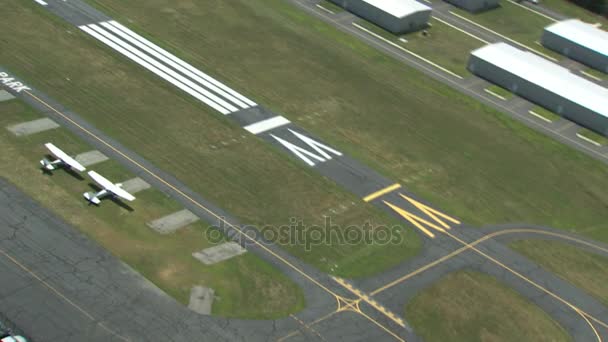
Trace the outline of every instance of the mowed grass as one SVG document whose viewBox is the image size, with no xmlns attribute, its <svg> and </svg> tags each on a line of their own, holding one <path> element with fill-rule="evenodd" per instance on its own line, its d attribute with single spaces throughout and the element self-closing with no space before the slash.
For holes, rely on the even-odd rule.
<svg viewBox="0 0 608 342">
<path fill-rule="evenodd" d="M 608 257 L 599 255 L 579 248 L 574 245 L 558 241 L 536 240 L 522 240 L 511 243 L 510 247 L 534 261 L 548 270 L 556 274 L 577 287 L 596 297 L 606 305 L 608 305 L 608 288 L 606 285 L 608 281 Z"/>
<path fill-rule="evenodd" d="M 577 18 L 583 21 L 593 24 L 597 23 L 601 23 L 603 29 L 607 29 L 608 23 L 608 19 L 598 14 L 592 12 L 567 0 L 541 0 L 541 6 L 552 10 L 569 17 L 573 18 Z"/>
<path fill-rule="evenodd" d="M 361 19 L 358 24 L 391 41 L 452 72 L 464 77 L 470 74 L 466 67 L 469 56 L 471 51 L 481 47 L 485 44 L 433 18 L 429 21 L 433 26 L 426 29 L 426 36 L 422 31 L 409 33 L 399 36 L 393 34 L 371 23 Z M 407 40 L 406 43 L 398 39 L 400 38 Z"/>
<path fill-rule="evenodd" d="M 418 335 L 428 342 L 459 341 L 567 341 L 571 340 L 566 331 L 540 308 L 494 278 L 484 274 L 467 271 L 460 271 L 446 276 L 414 297 L 406 307 L 405 317 Z"/>
<path fill-rule="evenodd" d="M 189 1 L 150 0 L 139 4 L 115 0 L 101 0 L 94 2 L 117 19 L 150 36 L 194 63 L 247 94 L 254 94 L 257 101 L 285 115 L 337 147 L 379 170 L 445 212 L 475 226 L 503 222 L 531 222 L 579 232 L 603 241 L 608 241 L 608 193 L 602 189 L 608 188 L 608 168 L 603 164 L 531 129 L 484 105 L 416 71 L 322 22 L 281 0 Z"/>
<path fill-rule="evenodd" d="M 460 9 L 453 9 L 454 12 L 498 33 L 554 58 L 560 59 L 560 55 L 538 44 L 542 35 L 544 27 L 545 27 L 555 22 L 540 15 L 527 10 L 506 0 L 500 2 L 500 7 L 490 10 L 474 14 L 465 11 Z"/>
<path fill-rule="evenodd" d="M 373 225 L 394 225 L 396 220 L 378 209 L 345 191 L 326 179 L 238 127 L 228 118 L 211 110 L 166 82 L 149 73 L 50 14 L 34 3 L 10 0 L 6 7 L 7 19 L 0 24 L 0 30 L 6 32 L 0 57 L 0 64 L 42 89 L 100 129 L 171 174 L 248 225 L 279 227 L 290 223 L 291 218 L 302 219 L 305 225 L 324 225 L 324 215 L 331 216 L 332 223 L 340 227 L 362 226 L 368 221 Z M 316 245 L 307 251 L 303 242 L 284 245 L 290 252 L 325 271 L 346 277 L 366 276 L 386 269 L 416 254 L 421 243 L 413 229 L 404 229 L 402 243 L 383 245 L 358 241 L 351 244 L 337 243 Z M 235 72 L 236 77 L 246 77 Z"/>
<path fill-rule="evenodd" d="M 47 175 L 41 172 L 38 162 L 48 152 L 42 144 L 51 141 L 67 153 L 73 155 L 91 150 L 87 145 L 63 128 L 51 130 L 23 137 L 15 137 L 5 126 L 40 118 L 40 114 L 17 100 L 7 102 L 0 102 L 0 175 L 18 186 L 35 199 L 95 240 L 112 253 L 121 258 L 179 302 L 187 305 L 191 286 L 201 285 L 213 288 L 219 298 L 213 303 L 213 313 L 221 316 L 251 318 L 272 318 L 285 316 L 303 309 L 304 301 L 302 290 L 279 271 L 257 257 L 248 253 L 211 266 L 204 265 L 191 256 L 192 253 L 212 245 L 206 235 L 207 225 L 200 222 L 185 227 L 175 234 L 161 235 L 152 231 L 145 223 L 184 208 L 175 201 L 154 188 L 135 193 L 136 201 L 127 203 L 134 210 L 130 212 L 109 200 L 103 200 L 99 207 L 88 205 L 82 196 L 82 192 L 94 190 L 88 185 L 94 182 L 85 175 L 79 180 L 62 169 Z M 135 177 L 110 160 L 89 167 L 116 183 Z"/>
</svg>

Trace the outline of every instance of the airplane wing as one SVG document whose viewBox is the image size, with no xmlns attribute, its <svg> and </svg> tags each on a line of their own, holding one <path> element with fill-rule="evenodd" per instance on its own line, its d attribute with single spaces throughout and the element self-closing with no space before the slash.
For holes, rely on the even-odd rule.
<svg viewBox="0 0 608 342">
<path fill-rule="evenodd" d="M 53 155 L 61 160 L 65 163 L 77 170 L 81 172 L 85 171 L 87 169 L 86 168 L 74 159 L 68 155 L 51 143 L 46 143 L 45 146 Z"/>
<path fill-rule="evenodd" d="M 128 201 L 132 201 L 135 200 L 135 197 L 126 191 L 122 189 L 116 185 L 94 171 L 87 172 L 91 178 L 105 189 L 122 198 Z"/>
</svg>

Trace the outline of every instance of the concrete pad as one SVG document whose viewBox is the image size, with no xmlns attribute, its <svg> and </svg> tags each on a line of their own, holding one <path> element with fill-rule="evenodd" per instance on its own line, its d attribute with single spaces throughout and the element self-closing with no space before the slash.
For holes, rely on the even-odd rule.
<svg viewBox="0 0 608 342">
<path fill-rule="evenodd" d="M 4 90 L 0 90 L 0 102 L 5 101 L 11 100 L 15 98 L 13 95 Z"/>
<path fill-rule="evenodd" d="M 60 127 L 57 123 L 48 118 L 39 119 L 10 126 L 7 127 L 7 129 L 17 136 L 24 136 L 48 130 L 53 129 Z"/>
<path fill-rule="evenodd" d="M 242 254 L 246 252 L 246 249 L 242 248 L 240 245 L 235 242 L 228 242 L 223 244 L 204 249 L 202 251 L 191 254 L 197 259 L 207 265 L 211 265 L 231 258 Z"/>
<path fill-rule="evenodd" d="M 150 184 L 149 184 L 137 176 L 136 178 L 131 179 L 124 182 L 122 182 L 122 188 L 126 191 L 132 194 L 145 190 L 149 188 L 150 188 Z"/>
<path fill-rule="evenodd" d="M 84 166 L 86 167 L 105 161 L 109 159 L 109 158 L 100 152 L 96 150 L 95 150 L 87 152 L 83 153 L 82 153 L 75 156 L 74 159 Z"/>
<path fill-rule="evenodd" d="M 198 221 L 199 217 L 195 215 L 187 209 L 182 210 L 147 223 L 148 226 L 156 231 L 161 234 L 167 234 L 172 233 L 176 231 L 181 228 Z"/>
<path fill-rule="evenodd" d="M 188 308 L 193 311 L 205 315 L 209 315 L 211 314 L 213 299 L 214 301 L 214 291 L 213 289 L 201 286 L 194 286 L 191 290 L 190 298 Z"/>
</svg>

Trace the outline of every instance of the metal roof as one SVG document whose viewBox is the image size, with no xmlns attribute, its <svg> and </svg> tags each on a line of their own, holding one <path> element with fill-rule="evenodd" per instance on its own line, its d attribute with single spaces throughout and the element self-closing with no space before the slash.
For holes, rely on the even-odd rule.
<svg viewBox="0 0 608 342">
<path fill-rule="evenodd" d="M 602 54 L 608 57 L 608 32 L 600 29 L 590 24 L 585 23 L 577 19 L 568 19 L 545 27 L 546 30 L 560 36 L 577 44 Z"/>
<path fill-rule="evenodd" d="M 488 45 L 473 51 L 472 55 L 494 65 L 499 68 L 546 89 L 562 97 L 589 109 L 603 116 L 608 117 L 608 89 L 574 74 L 567 69 L 545 59 L 531 52 L 524 51 L 502 42 Z"/>
<path fill-rule="evenodd" d="M 414 0 L 362 0 L 365 2 L 387 13 L 399 18 L 402 18 L 417 12 L 426 11 L 430 11 L 431 8 Z"/>
</svg>

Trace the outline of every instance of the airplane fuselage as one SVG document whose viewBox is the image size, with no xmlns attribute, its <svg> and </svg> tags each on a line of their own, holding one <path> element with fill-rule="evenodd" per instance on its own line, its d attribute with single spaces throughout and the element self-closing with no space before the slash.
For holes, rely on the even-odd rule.
<svg viewBox="0 0 608 342">
<path fill-rule="evenodd" d="M 45 158 L 41 160 L 40 161 L 40 165 L 41 163 L 42 167 L 50 171 L 51 170 L 55 170 L 60 167 L 65 167 L 67 166 L 62 160 L 58 159 L 53 161 L 49 161 L 49 160 Z"/>
</svg>

